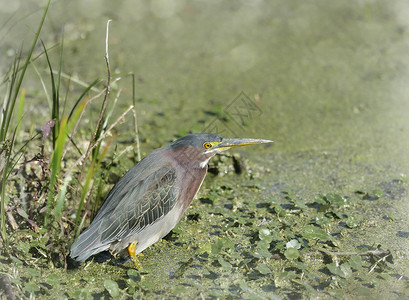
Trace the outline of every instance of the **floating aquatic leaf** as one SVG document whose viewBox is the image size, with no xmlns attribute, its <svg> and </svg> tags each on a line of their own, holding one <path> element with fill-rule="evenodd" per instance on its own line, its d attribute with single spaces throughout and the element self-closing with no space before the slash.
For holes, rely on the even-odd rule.
<svg viewBox="0 0 409 300">
<path fill-rule="evenodd" d="M 341 264 L 340 268 L 343 273 L 345 278 L 347 278 L 351 276 L 352 275 L 352 271 L 350 265 L 347 263 L 343 263 L 345 264 Z"/>
<path fill-rule="evenodd" d="M 333 215 L 337 217 L 339 219 L 343 219 L 347 217 L 343 212 L 336 210 L 338 209 L 333 209 L 332 211 Z"/>
<path fill-rule="evenodd" d="M 285 194 L 286 194 L 288 199 L 293 202 L 294 206 L 300 208 L 302 210 L 306 208 L 306 207 L 305 203 L 301 200 L 299 199 L 289 191 L 286 191 Z"/>
<path fill-rule="evenodd" d="M 31 276 L 34 277 L 38 277 L 40 276 L 40 272 L 38 270 L 31 268 L 26 268 L 27 273 Z"/>
<path fill-rule="evenodd" d="M 297 249 L 293 248 L 288 248 L 284 253 L 284 255 L 287 259 L 292 260 L 294 260 L 298 258 L 299 256 L 299 251 Z"/>
<path fill-rule="evenodd" d="M 210 254 L 212 251 L 212 244 L 208 243 L 200 243 L 198 246 L 198 253 L 204 253 L 206 252 Z"/>
<path fill-rule="evenodd" d="M 216 242 L 212 244 L 211 249 L 211 254 L 215 255 L 221 252 L 222 249 L 233 250 L 234 250 L 234 243 L 227 238 L 223 238 L 216 241 Z"/>
<path fill-rule="evenodd" d="M 334 207 L 340 207 L 347 204 L 347 199 L 339 195 L 334 193 L 331 193 L 326 195 L 326 198 L 330 204 Z"/>
<path fill-rule="evenodd" d="M 362 261 L 360 256 L 356 255 L 352 255 L 349 260 L 349 263 L 351 267 L 357 270 L 361 270 L 362 268 Z"/>
<path fill-rule="evenodd" d="M 344 274 L 338 266 L 337 266 L 333 263 L 329 264 L 326 265 L 327 268 L 332 274 L 337 275 L 341 277 L 345 276 L 344 275 Z"/>
<path fill-rule="evenodd" d="M 337 266 L 333 263 L 327 265 L 328 270 L 332 273 L 332 274 L 340 276 L 342 278 L 347 278 L 351 276 L 352 272 L 351 267 L 350 268 L 349 264 L 345 263 L 339 266 Z"/>
<path fill-rule="evenodd" d="M 309 240 L 317 239 L 322 241 L 326 241 L 330 239 L 330 236 L 323 230 L 313 225 L 308 225 L 306 226 L 305 226 L 303 231 L 302 232 L 303 237 Z"/>
<path fill-rule="evenodd" d="M 256 270 L 258 270 L 261 274 L 266 275 L 266 274 L 270 274 L 271 272 L 270 268 L 265 264 L 263 263 L 261 263 L 257 265 Z"/>
<path fill-rule="evenodd" d="M 134 269 L 128 269 L 127 274 L 129 278 L 133 281 L 140 281 L 141 278 L 139 272 Z"/>
<path fill-rule="evenodd" d="M 286 242 L 286 247 L 287 249 L 291 248 L 300 249 L 301 247 L 301 245 L 297 239 L 294 239 L 290 240 L 287 244 Z"/>
<path fill-rule="evenodd" d="M 247 284 L 244 280 L 239 280 L 239 282 L 238 282 L 240 287 L 242 291 L 251 293 L 255 293 L 254 292 Z"/>
<path fill-rule="evenodd" d="M 108 279 L 104 281 L 104 286 L 105 288 L 113 298 L 118 297 L 120 294 L 119 288 L 117 283 L 115 281 Z"/>
<path fill-rule="evenodd" d="M 150 281 L 142 280 L 140 284 L 143 289 L 147 291 L 148 291 L 152 290 L 155 286 L 156 285 L 152 282 Z"/>
<path fill-rule="evenodd" d="M 47 276 L 47 282 L 53 286 L 55 286 L 59 284 L 60 284 L 60 277 L 56 274 L 51 274 Z"/>
<path fill-rule="evenodd" d="M 275 241 L 282 241 L 281 237 L 278 231 L 273 231 L 271 235 L 272 236 L 272 240 Z"/>
<path fill-rule="evenodd" d="M 283 271 L 285 272 L 281 272 L 278 276 L 278 279 L 281 280 L 291 280 L 297 278 L 297 273 L 296 275 L 295 271 Z"/>
<path fill-rule="evenodd" d="M 270 230 L 265 228 L 263 228 L 259 230 L 259 236 L 260 240 L 264 241 L 268 243 L 269 243 L 273 240 L 273 236 L 271 234 Z"/>
<path fill-rule="evenodd" d="M 225 271 L 230 271 L 232 268 L 232 266 L 228 261 L 224 260 L 221 256 L 220 258 L 219 256 L 218 261 L 222 267 Z"/>
<path fill-rule="evenodd" d="M 320 226 L 324 226 L 328 225 L 331 221 L 331 219 L 326 217 L 323 213 L 319 213 L 316 217 L 315 219 L 315 223 Z"/>
<path fill-rule="evenodd" d="M 11 261 L 17 265 L 22 266 L 23 264 L 23 262 L 17 258 L 11 255 L 10 256 Z"/>
<path fill-rule="evenodd" d="M 271 257 L 271 253 L 269 251 L 270 244 L 263 241 L 259 241 L 258 243 L 257 241 L 257 246 L 253 255 L 258 258 L 267 258 Z"/>
<path fill-rule="evenodd" d="M 27 242 L 28 243 L 20 241 L 18 244 L 18 249 L 23 252 L 26 253 L 28 253 L 30 249 L 30 244 Z"/>
<path fill-rule="evenodd" d="M 40 287 L 37 284 L 33 283 L 28 283 L 26 284 L 25 284 L 23 289 L 25 289 L 23 290 L 29 294 L 33 294 L 40 291 Z"/>
</svg>

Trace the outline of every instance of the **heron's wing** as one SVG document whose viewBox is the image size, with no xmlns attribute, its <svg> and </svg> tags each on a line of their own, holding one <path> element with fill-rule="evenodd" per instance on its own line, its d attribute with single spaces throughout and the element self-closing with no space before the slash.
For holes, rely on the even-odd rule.
<svg viewBox="0 0 409 300">
<path fill-rule="evenodd" d="M 78 238 L 71 248 L 71 256 L 79 261 L 86 260 L 89 256 L 108 249 L 111 243 L 122 239 L 141 230 L 146 226 L 159 220 L 165 215 L 174 207 L 179 194 L 178 190 L 175 186 L 176 178 L 176 170 L 170 165 L 160 167 L 156 170 L 150 170 L 147 176 L 143 178 L 139 175 L 141 170 L 135 169 L 131 169 L 115 186 L 108 195 L 103 205 L 91 224 Z"/>
<path fill-rule="evenodd" d="M 108 218 L 104 218 L 100 226 L 101 232 L 101 242 L 108 241 L 119 240 L 139 231 L 145 227 L 159 220 L 169 212 L 174 207 L 178 194 L 175 184 L 176 180 L 176 170 L 168 166 L 160 169 L 139 184 L 144 188 L 136 187 L 121 194 L 121 200 L 119 204 Z"/>
</svg>

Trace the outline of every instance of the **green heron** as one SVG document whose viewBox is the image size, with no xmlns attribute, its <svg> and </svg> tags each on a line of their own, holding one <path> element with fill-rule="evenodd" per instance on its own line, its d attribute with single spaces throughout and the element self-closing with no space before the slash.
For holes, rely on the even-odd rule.
<svg viewBox="0 0 409 300">
<path fill-rule="evenodd" d="M 70 249 L 70 256 L 78 261 L 84 261 L 93 255 L 109 249 L 115 256 L 126 248 L 133 262 L 137 262 L 136 255 L 162 238 L 170 232 L 180 220 L 183 214 L 197 193 L 207 173 L 207 162 L 216 154 L 234 147 L 257 144 L 271 143 L 272 141 L 260 139 L 230 139 L 207 133 L 198 133 L 185 136 L 164 147 L 154 150 L 126 173 L 111 190 L 89 227 L 81 233 Z"/>
</svg>

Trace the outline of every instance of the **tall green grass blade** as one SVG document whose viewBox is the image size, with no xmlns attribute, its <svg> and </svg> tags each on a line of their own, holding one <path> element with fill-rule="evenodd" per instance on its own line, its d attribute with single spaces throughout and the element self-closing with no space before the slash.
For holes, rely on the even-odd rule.
<svg viewBox="0 0 409 300">
<path fill-rule="evenodd" d="M 49 193 L 47 201 L 47 209 L 45 214 L 44 223 L 45 227 L 49 224 L 49 220 L 51 216 L 51 211 L 54 204 L 54 199 L 55 187 L 57 183 L 57 177 L 59 174 L 61 166 L 61 160 L 64 148 L 66 137 L 66 132 L 67 118 L 63 118 L 59 127 L 60 129 L 57 140 L 56 141 L 54 150 L 52 156 L 50 168 L 51 171 L 49 187 Z"/>
<path fill-rule="evenodd" d="M 43 48 L 50 74 L 52 93 L 52 102 L 51 119 L 55 121 L 55 125 L 52 129 L 52 135 L 53 149 L 54 147 L 55 149 L 59 131 L 60 118 L 59 115 L 59 95 L 58 78 L 58 74 L 57 77 L 57 84 L 55 81 L 53 70 L 46 47 L 42 41 L 41 40 Z"/>
<path fill-rule="evenodd" d="M 25 101 L 25 89 L 23 88 L 21 92 L 20 97 L 19 104 L 17 110 L 17 124 L 16 131 L 19 132 L 20 132 L 21 121 L 22 121 L 23 116 L 23 112 Z"/>
<path fill-rule="evenodd" d="M 45 214 L 44 221 L 45 226 L 49 225 L 50 220 L 53 216 L 51 213 L 53 207 L 55 208 L 54 198 L 55 192 L 55 187 L 57 184 L 58 175 L 60 174 L 61 166 L 61 162 L 67 138 L 69 134 L 72 130 L 81 113 L 85 107 L 85 103 L 83 103 L 76 111 L 73 118 L 68 123 L 68 118 L 64 117 L 61 121 L 60 125 L 60 129 L 56 143 L 51 160 L 50 165 L 51 174 L 50 177 L 49 193 L 47 201 L 47 209 Z M 55 217 L 54 215 L 55 220 L 59 220 Z M 61 205 L 61 203 L 57 205 Z"/>
<path fill-rule="evenodd" d="M 54 211 L 54 216 L 55 220 L 59 220 L 61 218 L 64 205 L 64 202 L 67 190 L 68 185 L 72 178 L 70 174 L 69 174 L 65 176 L 64 183 L 58 195 L 57 200 Z"/>
</svg>

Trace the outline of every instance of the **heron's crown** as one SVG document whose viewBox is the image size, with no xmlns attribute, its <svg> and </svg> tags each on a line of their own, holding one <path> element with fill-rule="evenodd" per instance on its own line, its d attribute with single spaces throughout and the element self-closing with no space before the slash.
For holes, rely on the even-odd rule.
<svg viewBox="0 0 409 300">
<path fill-rule="evenodd" d="M 185 136 L 171 143 L 169 146 L 171 149 L 175 149 L 181 147 L 191 147 L 196 148 L 203 147 L 203 144 L 207 142 L 218 142 L 218 143 L 222 142 L 223 138 L 214 134 L 208 133 L 194 133 Z"/>
</svg>

